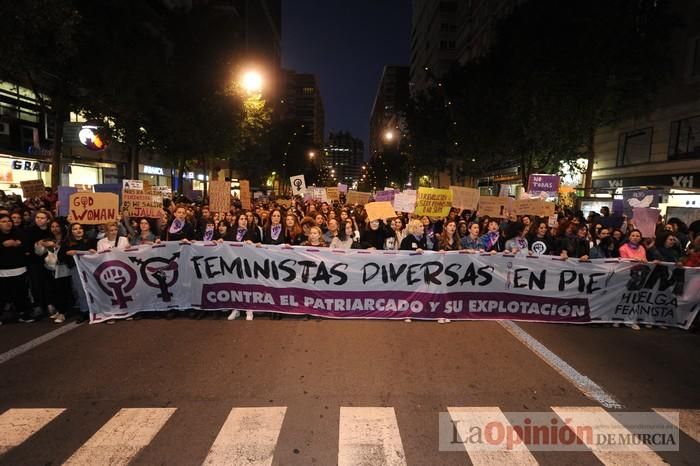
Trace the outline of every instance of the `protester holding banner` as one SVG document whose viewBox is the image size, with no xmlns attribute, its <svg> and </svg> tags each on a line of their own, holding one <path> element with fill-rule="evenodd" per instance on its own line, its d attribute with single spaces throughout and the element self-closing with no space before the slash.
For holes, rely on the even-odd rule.
<svg viewBox="0 0 700 466">
<path fill-rule="evenodd" d="M 356 232 L 353 221 L 349 218 L 345 220 L 344 228 L 338 230 L 338 235 L 331 240 L 330 248 L 339 249 L 359 249 L 359 243 L 356 239 Z"/>
<path fill-rule="evenodd" d="M 130 244 L 127 238 L 119 235 L 119 230 L 117 222 L 110 222 L 105 225 L 106 236 L 97 242 L 97 252 L 108 251 L 114 249 L 126 249 Z"/>
<path fill-rule="evenodd" d="M 534 223 L 536 226 L 528 237 L 529 248 L 533 254 L 539 256 L 550 255 L 554 255 L 558 254 L 555 241 L 549 233 L 547 222 L 541 220 Z"/>
<path fill-rule="evenodd" d="M 80 313 L 78 321 L 82 322 L 88 319 L 89 308 L 86 294 L 81 284 L 81 280 L 75 262 L 75 255 L 81 252 L 96 252 L 96 242 L 85 237 L 85 232 L 81 224 L 77 223 L 72 223 L 68 235 L 64 244 L 59 251 L 58 257 L 59 261 L 66 264 L 71 269 L 71 284 L 73 289 L 74 301 L 77 305 Z"/>
<path fill-rule="evenodd" d="M 483 243 L 481 241 L 479 223 L 474 222 L 469 224 L 466 235 L 461 238 L 462 248 L 471 251 L 469 252 L 483 251 L 484 249 Z"/>
<path fill-rule="evenodd" d="M 25 235 L 30 252 L 27 263 L 29 281 L 33 306 L 32 317 L 39 320 L 47 312 L 48 292 L 43 261 L 41 256 L 36 254 L 37 248 L 41 249 L 42 255 L 48 245 L 53 245 L 49 223 L 50 218 L 48 213 L 44 211 L 38 211 L 34 216 L 34 224 L 25 229 Z"/>
<path fill-rule="evenodd" d="M 337 220 L 333 219 L 329 219 L 326 224 L 327 224 L 327 230 L 324 232 L 323 237 L 325 243 L 328 244 L 332 243 L 333 238 L 337 236 L 339 232 L 339 225 Z"/>
<path fill-rule="evenodd" d="M 73 302 L 71 294 L 71 272 L 67 265 L 59 260 L 59 252 L 65 240 L 64 228 L 60 221 L 54 219 L 49 225 L 51 236 L 48 241 L 44 243 L 44 251 L 41 255 L 44 267 L 44 278 L 48 292 L 47 307 L 48 315 L 55 323 L 59 324 L 65 322 L 65 315 L 71 307 Z"/>
<path fill-rule="evenodd" d="M 303 234 L 302 228 L 296 215 L 288 213 L 285 218 L 285 224 L 283 233 L 284 239 L 285 244 L 292 245 L 298 244 L 302 243 L 299 240 Z"/>
<path fill-rule="evenodd" d="M 166 228 L 166 234 L 165 241 L 190 241 L 195 239 L 195 230 L 193 224 L 187 221 L 187 210 L 184 206 L 180 205 L 175 208 L 174 217 Z"/>
<path fill-rule="evenodd" d="M 302 246 L 323 247 L 329 246 L 324 241 L 322 232 L 320 227 L 316 226 L 312 226 L 309 230 L 308 239 L 300 245 Z"/>
<path fill-rule="evenodd" d="M 502 252 L 505 250 L 505 240 L 500 233 L 500 226 L 497 220 L 491 218 L 488 222 L 487 231 L 481 238 L 482 248 L 487 252 L 493 253 Z"/>
<path fill-rule="evenodd" d="M 650 261 L 656 261 L 676 263 L 680 260 L 682 253 L 678 240 L 672 232 L 667 231 L 663 231 L 656 237 L 652 246 L 647 251 L 647 259 Z"/>
<path fill-rule="evenodd" d="M 457 225 L 455 219 L 447 219 L 443 226 L 443 231 L 435 247 L 435 250 L 440 251 L 454 251 L 462 249 L 461 240 L 457 231 Z"/>
<path fill-rule="evenodd" d="M 632 259 L 642 262 L 647 262 L 647 258 L 646 249 L 642 243 L 642 235 L 640 231 L 634 228 L 629 234 L 629 240 L 619 248 L 619 253 L 621 258 Z"/>
<path fill-rule="evenodd" d="M 565 237 L 562 243 L 561 257 L 568 258 L 578 258 L 581 260 L 588 260 L 590 253 L 590 241 L 588 237 L 588 227 L 584 224 L 579 224 L 576 228 L 576 235 Z"/>
<path fill-rule="evenodd" d="M 374 220 L 369 222 L 369 227 L 361 233 L 360 242 L 363 249 L 382 250 L 386 239 L 393 235 L 387 231 L 386 227 L 381 220 Z"/>
<path fill-rule="evenodd" d="M 138 220 L 138 229 L 135 236 L 131 241 L 131 245 L 135 246 L 144 245 L 154 244 L 158 241 L 155 235 L 152 230 L 152 226 L 150 220 L 144 217 L 143 217 Z"/>
<path fill-rule="evenodd" d="M 280 209 L 274 208 L 268 216 L 267 221 L 263 229 L 263 234 L 262 243 L 264 244 L 277 245 L 285 243 L 285 230 L 281 222 L 282 216 Z"/>
<path fill-rule="evenodd" d="M 238 216 L 236 228 L 233 231 L 232 237 L 234 242 L 247 242 L 252 243 L 259 242 L 261 241 L 255 241 L 256 237 L 256 233 L 255 229 L 250 226 L 248 219 L 248 215 L 246 213 L 242 213 Z"/>
<path fill-rule="evenodd" d="M 422 220 L 412 219 L 406 226 L 407 234 L 400 244 L 400 250 L 408 250 L 420 252 L 428 249 L 425 233 L 425 227 Z"/>
<path fill-rule="evenodd" d="M 506 241 L 504 246 L 506 253 L 526 255 L 529 254 L 529 246 L 528 241 L 525 236 L 525 226 L 522 222 L 516 221 L 514 222 L 510 222 L 506 228 L 505 235 L 504 234 Z"/>
</svg>

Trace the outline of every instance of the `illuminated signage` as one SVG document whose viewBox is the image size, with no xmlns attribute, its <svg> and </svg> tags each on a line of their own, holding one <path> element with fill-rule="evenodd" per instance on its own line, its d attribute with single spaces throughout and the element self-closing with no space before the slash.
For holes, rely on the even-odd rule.
<svg viewBox="0 0 700 466">
<path fill-rule="evenodd" d="M 102 150 L 106 148 L 106 143 L 102 139 L 98 133 L 98 126 L 86 126 L 88 125 L 82 127 L 78 134 L 79 139 L 81 144 L 90 150 L 97 151 Z"/>
<path fill-rule="evenodd" d="M 163 176 L 164 172 L 163 168 L 146 165 L 144 165 L 144 173 L 146 174 L 155 175 L 159 175 Z"/>
</svg>

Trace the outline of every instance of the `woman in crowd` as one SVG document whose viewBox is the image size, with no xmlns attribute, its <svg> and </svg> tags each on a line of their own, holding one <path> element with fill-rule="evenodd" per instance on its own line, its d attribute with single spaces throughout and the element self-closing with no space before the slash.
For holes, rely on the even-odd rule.
<svg viewBox="0 0 700 466">
<path fill-rule="evenodd" d="M 513 254 L 527 255 L 529 252 L 528 241 L 525 237 L 525 226 L 522 222 L 517 221 L 511 222 L 507 225 L 505 234 L 506 240 L 504 247 L 506 252 Z"/>
<path fill-rule="evenodd" d="M 237 242 L 241 242 L 256 243 L 255 239 L 256 237 L 256 228 L 250 225 L 249 220 L 249 216 L 245 213 L 243 213 L 238 216 L 236 228 L 232 231 L 232 237 L 233 241 Z M 261 241 L 257 241 L 258 243 Z"/>
<path fill-rule="evenodd" d="M 296 245 L 301 244 L 302 240 L 303 231 L 298 219 L 296 215 L 288 213 L 285 218 L 285 222 L 283 234 L 285 244 L 292 245 Z"/>
<path fill-rule="evenodd" d="M 498 221 L 494 219 L 489 219 L 487 227 L 487 231 L 481 238 L 482 247 L 484 251 L 492 253 L 503 252 L 505 249 L 505 241 L 500 232 L 500 227 Z"/>
<path fill-rule="evenodd" d="M 407 234 L 400 244 L 400 250 L 407 250 L 421 252 L 428 249 L 425 234 L 425 230 L 424 221 L 415 219 L 409 222 L 406 228 Z"/>
<path fill-rule="evenodd" d="M 258 214 L 254 212 L 248 211 L 244 213 L 248 221 L 248 227 L 251 232 L 250 234 L 251 236 L 250 241 L 254 243 L 262 243 L 262 239 L 263 233 L 260 218 Z M 239 220 L 240 222 L 240 215 Z"/>
<path fill-rule="evenodd" d="M 230 237 L 229 232 L 230 231 L 228 223 L 224 220 L 220 220 L 218 224 L 212 240 L 221 242 L 226 241 L 231 241 Z"/>
<path fill-rule="evenodd" d="M 337 236 L 339 232 L 339 222 L 335 219 L 330 219 L 326 222 L 327 228 L 323 235 L 323 239 L 326 244 L 330 244 L 332 242 L 333 238 Z"/>
<path fill-rule="evenodd" d="M 324 234 L 327 230 L 326 218 L 325 217 L 322 213 L 318 212 L 317 212 L 314 217 L 315 222 L 317 226 L 321 229 Z"/>
<path fill-rule="evenodd" d="M 148 218 L 143 217 L 138 220 L 138 230 L 131 242 L 131 245 L 135 246 L 144 245 L 151 245 L 160 241 L 153 232 L 151 222 Z"/>
<path fill-rule="evenodd" d="M 577 258 L 585 261 L 589 259 L 590 253 L 590 242 L 588 236 L 588 227 L 584 224 L 579 224 L 576 228 L 576 234 L 573 236 L 567 236 L 562 243 L 561 257 L 566 258 Z"/>
<path fill-rule="evenodd" d="M 428 249 L 432 250 L 437 242 L 436 233 L 436 226 L 428 216 L 422 216 L 420 219 L 424 227 L 424 233 Z"/>
<path fill-rule="evenodd" d="M 300 224 L 302 232 L 295 240 L 294 244 L 299 245 L 303 243 L 308 240 L 308 237 L 311 227 L 315 226 L 315 220 L 310 216 L 306 216 L 301 220 Z"/>
<path fill-rule="evenodd" d="M 117 222 L 109 222 L 105 224 L 106 236 L 97 242 L 97 252 L 108 251 L 114 249 L 119 249 L 123 250 L 129 247 L 129 240 L 124 236 L 119 236 L 119 228 Z"/>
<path fill-rule="evenodd" d="M 480 236 L 480 227 L 478 223 L 474 222 L 469 224 L 466 235 L 462 237 L 461 241 L 463 249 L 469 250 L 470 252 L 483 251 L 484 249 Z"/>
<path fill-rule="evenodd" d="M 74 301 L 78 306 L 79 313 L 78 322 L 82 322 L 88 319 L 88 315 L 89 309 L 86 295 L 84 291 L 75 261 L 75 256 L 81 252 L 88 252 L 95 253 L 97 245 L 94 240 L 91 240 L 85 237 L 85 232 L 81 224 L 77 223 L 71 223 L 69 233 L 63 247 L 59 250 L 58 257 L 58 261 L 67 265 L 71 271 L 71 281 L 74 297 Z"/>
<path fill-rule="evenodd" d="M 443 231 L 436 246 L 436 250 L 441 251 L 454 251 L 462 249 L 461 240 L 457 231 L 457 222 L 453 219 L 447 219 L 443 225 Z"/>
<path fill-rule="evenodd" d="M 619 249 L 620 258 L 636 260 L 642 262 L 647 262 L 646 250 L 642 242 L 642 236 L 641 231 L 637 229 L 632 229 L 629 234 L 629 238 L 628 242 L 624 243 Z"/>
<path fill-rule="evenodd" d="M 383 224 L 380 220 L 374 220 L 369 222 L 369 228 L 362 232 L 360 241 L 364 249 L 382 250 L 386 239 L 389 235 L 386 230 Z"/>
<path fill-rule="evenodd" d="M 276 245 L 284 244 L 286 242 L 285 229 L 281 223 L 282 217 L 282 212 L 278 209 L 273 209 L 269 215 L 265 226 L 263 230 L 263 237 L 262 242 L 263 244 Z"/>
<path fill-rule="evenodd" d="M 308 238 L 301 246 L 324 247 L 328 247 L 324 240 L 321 228 L 317 226 L 312 226 L 309 231 Z"/>
<path fill-rule="evenodd" d="M 181 241 L 188 242 L 194 240 L 195 234 L 195 230 L 193 224 L 187 220 L 187 210 L 184 206 L 180 205 L 174 209 L 174 216 L 166 230 L 166 241 Z"/>
<path fill-rule="evenodd" d="M 353 221 L 348 218 L 344 224 L 344 228 L 340 229 L 337 236 L 333 238 L 330 244 L 330 248 L 341 249 L 359 249 L 359 243 L 356 239 L 356 232 Z"/>
<path fill-rule="evenodd" d="M 20 229 L 14 226 L 14 222 L 10 216 L 3 213 L 0 217 L 0 300 L 2 315 L 0 323 L 14 320 L 15 316 L 10 310 L 14 305 L 14 313 L 19 315 L 19 320 L 23 322 L 33 322 L 30 312 L 30 305 L 28 294 L 27 260 L 26 255 L 27 249 L 26 240 Z"/>
<path fill-rule="evenodd" d="M 541 220 L 533 223 L 536 227 L 532 229 L 531 233 L 528 238 L 529 248 L 532 253 L 537 256 L 550 255 L 556 255 L 557 253 L 556 244 L 549 232 L 547 222 Z"/>
<path fill-rule="evenodd" d="M 63 226 L 59 220 L 52 220 L 49 225 L 51 236 L 44 245 L 43 251 L 35 251 L 41 256 L 44 263 L 45 281 L 49 293 L 48 304 L 47 308 L 49 316 L 55 323 L 59 324 L 65 322 L 65 315 L 72 306 L 71 285 L 71 272 L 67 265 L 59 260 L 59 254 L 60 248 L 64 247 L 65 236 Z"/>
<path fill-rule="evenodd" d="M 647 260 L 652 261 L 667 262 L 678 263 L 682 254 L 680 248 L 678 240 L 672 232 L 668 231 L 662 231 L 655 239 L 653 246 L 647 250 Z"/>
</svg>

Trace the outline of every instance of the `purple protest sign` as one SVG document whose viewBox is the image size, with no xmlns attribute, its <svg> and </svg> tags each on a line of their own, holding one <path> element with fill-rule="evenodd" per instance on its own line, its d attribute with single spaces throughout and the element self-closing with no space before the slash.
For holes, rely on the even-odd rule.
<svg viewBox="0 0 700 466">
<path fill-rule="evenodd" d="M 542 192 L 546 192 L 549 197 L 557 197 L 560 182 L 560 178 L 558 175 L 536 174 L 531 174 L 528 179 L 528 192 L 537 195 Z"/>
<path fill-rule="evenodd" d="M 69 203 L 70 195 L 77 192 L 77 188 L 73 187 L 65 186 L 58 186 L 58 215 L 61 217 L 67 217 L 69 212 Z"/>
<path fill-rule="evenodd" d="M 377 202 L 387 201 L 388 202 L 393 202 L 395 194 L 394 190 L 386 190 L 382 191 L 377 191 L 374 195 L 374 201 Z"/>
</svg>

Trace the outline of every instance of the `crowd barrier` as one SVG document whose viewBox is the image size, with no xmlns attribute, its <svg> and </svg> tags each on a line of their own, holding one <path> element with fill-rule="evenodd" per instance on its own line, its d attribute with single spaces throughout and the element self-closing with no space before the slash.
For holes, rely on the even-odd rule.
<svg viewBox="0 0 700 466">
<path fill-rule="evenodd" d="M 461 251 L 440 253 L 432 252 L 345 250 L 306 247 L 262 246 L 240 243 L 203 243 L 185 244 L 167 242 L 156 245 L 76 256 L 82 284 L 87 293 L 92 323 L 128 317 L 140 311 L 203 310 L 225 310 L 232 309 L 312 315 L 329 318 L 490 320 L 501 319 L 527 321 L 578 323 L 637 323 L 688 328 L 700 309 L 700 269 L 679 267 L 673 264 L 642 263 L 618 260 L 594 260 L 585 262 L 549 256 L 528 256 L 494 255 Z"/>
</svg>

